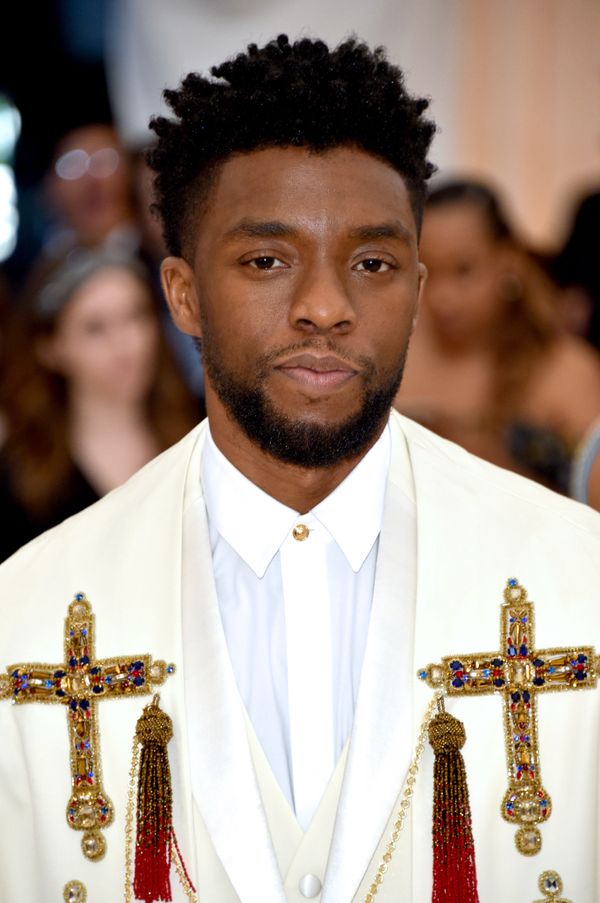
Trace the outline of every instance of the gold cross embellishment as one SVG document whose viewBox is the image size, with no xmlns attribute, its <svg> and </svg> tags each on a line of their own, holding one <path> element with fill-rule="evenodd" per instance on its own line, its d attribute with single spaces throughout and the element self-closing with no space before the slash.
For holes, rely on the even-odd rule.
<svg viewBox="0 0 600 903">
<path fill-rule="evenodd" d="M 541 849 L 541 832 L 536 826 L 550 817 L 552 807 L 551 800 L 542 783 L 537 728 L 537 694 L 549 691 L 581 690 L 595 687 L 600 663 L 592 647 L 570 647 L 535 650 L 534 607 L 527 599 L 527 592 L 515 578 L 510 578 L 504 591 L 504 602 L 501 607 L 500 636 L 500 652 L 469 653 L 445 657 L 440 664 L 431 665 L 418 672 L 418 677 L 434 688 L 443 688 L 448 695 L 465 697 L 494 693 L 503 697 L 505 743 L 509 785 L 501 803 L 501 813 L 504 819 L 518 826 L 515 842 L 518 850 L 525 855 L 533 855 Z"/>
<path fill-rule="evenodd" d="M 18 663 L 7 666 L 7 674 L 0 676 L 0 698 L 11 698 L 13 704 L 42 703 L 61 703 L 67 707 L 71 772 L 71 794 L 66 811 L 67 822 L 73 829 L 83 831 L 82 848 L 85 856 L 91 860 L 101 859 L 107 845 L 101 830 L 112 822 L 114 815 L 113 805 L 103 788 L 96 709 L 99 700 L 151 694 L 153 686 L 162 684 L 175 667 L 162 661 L 153 661 L 149 655 L 96 659 L 94 645 L 94 615 L 85 594 L 77 593 L 69 606 L 64 637 L 65 662 L 61 664 Z"/>
</svg>

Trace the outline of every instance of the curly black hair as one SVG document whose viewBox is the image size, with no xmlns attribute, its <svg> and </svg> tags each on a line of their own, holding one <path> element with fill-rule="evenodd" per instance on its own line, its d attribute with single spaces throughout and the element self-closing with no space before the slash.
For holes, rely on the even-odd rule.
<svg viewBox="0 0 600 903">
<path fill-rule="evenodd" d="M 197 218 L 220 165 L 231 155 L 269 147 L 302 146 L 318 152 L 345 145 L 356 146 L 391 164 L 404 177 L 418 229 L 421 221 L 427 181 L 435 168 L 426 158 L 435 129 L 434 123 L 423 117 L 429 100 L 411 97 L 405 89 L 402 71 L 387 60 L 383 47 L 373 50 L 353 37 L 331 51 L 322 40 L 304 39 L 291 43 L 285 34 L 261 47 L 251 43 L 245 53 L 211 69 L 213 80 L 192 72 L 184 78 L 178 90 L 165 90 L 164 97 L 177 119 L 155 116 L 149 123 L 159 140 L 146 157 L 155 174 L 155 210 L 162 222 L 165 243 L 170 254 L 182 256 L 197 226 Z"/>
</svg>

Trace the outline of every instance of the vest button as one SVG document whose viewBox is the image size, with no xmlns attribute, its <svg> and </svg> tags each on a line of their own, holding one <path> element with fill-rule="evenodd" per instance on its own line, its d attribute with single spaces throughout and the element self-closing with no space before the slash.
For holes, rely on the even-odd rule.
<svg viewBox="0 0 600 903">
<path fill-rule="evenodd" d="M 299 882 L 299 889 L 301 894 L 306 898 L 315 898 L 321 893 L 322 885 L 318 877 L 312 874 L 307 874 L 302 877 Z"/>
</svg>

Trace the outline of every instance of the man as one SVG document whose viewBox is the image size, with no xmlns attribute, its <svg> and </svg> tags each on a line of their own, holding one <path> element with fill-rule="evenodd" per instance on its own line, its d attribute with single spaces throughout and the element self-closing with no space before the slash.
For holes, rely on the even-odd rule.
<svg viewBox="0 0 600 903">
<path fill-rule="evenodd" d="M 282 903 L 286 901 L 426 901 L 432 894 L 431 814 L 433 757 L 420 728 L 441 671 L 416 669 L 445 657 L 503 648 L 496 627 L 506 579 L 516 574 L 536 599 L 539 646 L 590 645 L 599 640 L 600 519 L 594 513 L 468 455 L 398 415 L 390 415 L 425 274 L 418 261 L 417 244 L 433 126 L 422 117 L 427 104 L 406 95 L 400 74 L 383 56 L 352 40 L 331 52 L 319 41 L 279 39 L 214 69 L 214 81 L 191 75 L 166 96 L 177 118 L 153 121 L 159 140 L 150 160 L 157 174 L 157 202 L 170 255 L 163 263 L 164 289 L 177 326 L 202 342 L 206 371 L 208 421 L 107 499 L 23 549 L 0 572 L 3 612 L 0 654 L 9 667 L 0 712 L 0 789 L 5 832 L 0 850 L 1 900 L 56 900 L 112 901 L 130 895 L 131 863 L 124 859 L 130 744 L 144 701 L 137 694 L 162 677 L 143 653 L 177 666 L 160 691 L 160 706 L 173 719 L 171 757 L 174 826 L 188 879 L 173 846 L 186 894 L 173 880 L 173 899 L 193 898 L 192 881 L 202 903 Z M 568 663 L 552 677 L 584 675 L 579 691 L 539 696 L 540 735 L 518 739 L 520 761 L 530 758 L 523 784 L 536 785 L 538 762 L 554 805 L 537 857 L 524 857 L 514 847 L 515 830 L 499 814 L 507 777 L 502 709 L 514 705 L 492 681 L 528 686 L 547 671 L 518 646 L 518 671 L 484 653 L 463 672 L 454 659 L 447 708 L 464 721 L 480 900 L 525 903 L 537 896 L 539 873 L 556 870 L 577 903 L 597 899 L 596 845 L 599 703 L 592 650 L 583 671 Z M 61 664 L 60 633 L 67 604 L 81 590 L 97 615 L 95 651 L 76 617 L 86 600 L 72 602 Z M 101 790 L 113 800 L 115 824 L 84 834 L 84 859 L 72 829 L 98 825 L 91 810 L 110 811 Z M 516 821 L 535 845 L 541 809 L 522 808 L 518 790 Z M 65 802 L 89 780 L 95 789 L 89 812 Z M 498 690 L 498 697 L 456 698 L 473 673 L 472 685 Z M 100 740 L 88 728 L 92 686 L 102 695 L 93 716 Z M 88 770 L 87 736 L 104 770 Z M 519 696 L 519 711 L 532 712 L 534 689 Z M 68 702 L 68 733 L 57 705 L 59 691 Z M 514 579 L 506 598 L 524 596 Z M 122 656 L 92 668 L 95 658 Z"/>
</svg>

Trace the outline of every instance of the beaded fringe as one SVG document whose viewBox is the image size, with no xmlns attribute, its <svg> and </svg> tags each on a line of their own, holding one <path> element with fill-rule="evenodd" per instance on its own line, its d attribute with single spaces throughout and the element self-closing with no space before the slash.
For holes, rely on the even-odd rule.
<svg viewBox="0 0 600 903">
<path fill-rule="evenodd" d="M 457 719 L 445 712 L 440 700 L 440 710 L 429 725 L 429 740 L 435 754 L 434 769 L 433 836 L 433 880 L 432 903 L 479 903 L 469 797 L 464 761 L 460 750 L 466 739 L 464 725 Z"/>
</svg>

